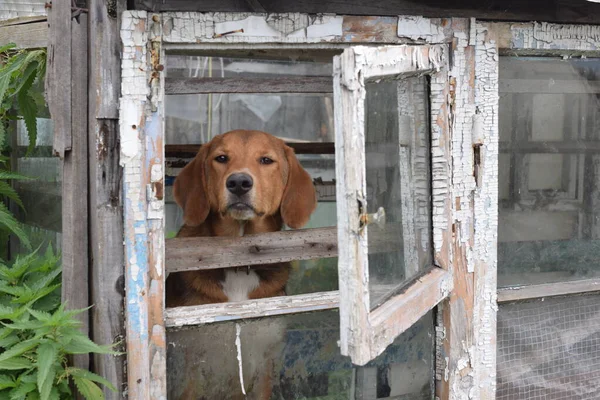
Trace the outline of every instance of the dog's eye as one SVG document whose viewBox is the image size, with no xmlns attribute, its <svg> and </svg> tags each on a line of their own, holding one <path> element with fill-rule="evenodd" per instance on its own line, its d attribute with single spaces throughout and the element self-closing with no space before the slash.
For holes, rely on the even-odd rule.
<svg viewBox="0 0 600 400">
<path fill-rule="evenodd" d="M 272 164 L 275 161 L 268 157 L 261 157 L 260 159 L 260 163 L 266 165 Z"/>
<path fill-rule="evenodd" d="M 220 163 L 226 163 L 228 161 L 228 157 L 225 155 L 220 155 L 216 157 L 215 160 L 216 161 Z"/>
</svg>

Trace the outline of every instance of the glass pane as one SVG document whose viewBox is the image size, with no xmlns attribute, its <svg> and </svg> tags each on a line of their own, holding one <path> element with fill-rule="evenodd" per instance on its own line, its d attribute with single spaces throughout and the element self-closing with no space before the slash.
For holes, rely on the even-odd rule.
<svg viewBox="0 0 600 400">
<path fill-rule="evenodd" d="M 167 362 L 169 399 L 243 399 L 240 376 L 240 363 L 247 399 L 291 400 L 295 399 L 318 400 L 353 400 L 386 398 L 410 400 L 431 399 L 433 395 L 434 338 L 435 334 L 432 313 L 427 314 L 386 349 L 384 353 L 364 367 L 354 368 L 349 358 L 341 356 L 337 344 L 339 337 L 339 316 L 337 310 L 332 310 L 237 322 L 218 323 L 178 330 L 171 330 L 167 332 L 168 350 Z M 239 340 L 236 346 L 236 330 L 239 326 Z"/>
<path fill-rule="evenodd" d="M 432 265 L 432 252 L 430 244 L 431 230 L 430 170 L 428 90 L 427 77 L 412 77 L 407 79 L 372 82 L 366 84 L 366 131 L 365 140 L 367 195 L 367 213 L 375 213 L 381 206 L 385 211 L 387 224 L 384 232 L 375 224 L 368 224 L 369 257 L 369 286 L 371 307 L 375 308 L 400 289 L 402 285 L 416 277 Z"/>
<path fill-rule="evenodd" d="M 545 299 L 511 304 L 500 304 L 497 316 L 497 400 L 530 399 L 577 399 L 584 400 L 600 398 L 600 387 L 598 383 L 600 376 L 600 295 L 592 295 Z"/>
<path fill-rule="evenodd" d="M 499 118 L 500 141 L 499 174 L 500 178 L 499 211 L 498 279 L 500 286 L 509 286 L 557 282 L 589 278 L 600 275 L 600 133 L 600 102 L 599 97 L 600 59 L 565 59 L 534 57 L 500 57 L 500 95 Z"/>
<path fill-rule="evenodd" d="M 12 183 L 23 204 L 23 209 L 11 202 L 10 208 L 19 221 L 23 222 L 23 229 L 27 234 L 33 247 L 45 249 L 46 245 L 52 245 L 55 251 L 59 251 L 61 246 L 62 214 L 62 165 L 60 159 L 52 155 L 53 134 L 53 125 L 46 107 L 43 95 L 43 83 L 35 83 L 33 94 L 33 98 L 38 109 L 36 145 L 31 152 L 27 153 L 29 142 L 28 134 L 23 120 L 17 120 L 9 125 L 10 168 L 17 173 L 27 176 L 32 180 L 16 180 Z M 25 250 L 18 241 L 10 239 L 9 254 L 1 255 L 7 257 L 13 257 Z"/>
<path fill-rule="evenodd" d="M 205 143 L 216 135 L 235 129 L 261 130 L 291 142 L 334 142 L 332 95 L 327 93 L 310 94 L 288 93 L 213 93 L 189 95 L 166 95 L 165 100 L 166 144 L 194 144 Z M 167 76 L 173 78 L 230 78 L 317 77 L 321 76 L 332 77 L 333 51 L 266 51 L 240 52 L 233 50 L 228 52 L 194 56 L 171 54 L 167 56 Z M 317 208 L 305 228 L 332 227 L 336 225 L 335 186 L 335 154 L 297 154 L 302 165 L 313 178 L 324 182 L 316 187 L 320 200 Z M 291 261 L 292 270 L 286 290 L 287 294 L 299 294 L 338 289 L 337 258 Z M 182 211 L 175 203 L 172 196 L 172 186 L 175 178 L 188 160 L 171 158 L 166 161 L 166 237 L 174 237 L 184 221 Z"/>
<path fill-rule="evenodd" d="M 205 143 L 218 134 L 237 129 L 254 130 L 261 130 L 279 137 L 287 141 L 315 142 L 334 142 L 332 103 L 332 94 L 319 94 L 279 93 L 275 94 L 263 93 L 254 94 L 240 93 L 227 94 L 215 93 L 213 94 L 178 95 L 165 95 L 166 123 L 166 139 L 168 144 L 192 144 Z"/>
</svg>

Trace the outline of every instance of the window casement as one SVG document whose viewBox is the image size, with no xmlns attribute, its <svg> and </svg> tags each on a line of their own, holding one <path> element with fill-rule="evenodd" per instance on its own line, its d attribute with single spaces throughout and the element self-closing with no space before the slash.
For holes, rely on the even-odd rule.
<svg viewBox="0 0 600 400">
<path fill-rule="evenodd" d="M 448 206 L 447 194 L 441 191 L 432 193 L 430 168 L 447 176 L 444 142 L 438 138 L 447 136 L 449 130 L 446 101 L 449 91 L 447 81 L 447 45 L 427 46 L 350 47 L 334 59 L 334 94 L 336 122 L 336 170 L 337 184 L 341 337 L 340 344 L 342 354 L 349 355 L 355 364 L 363 365 L 381 353 L 393 340 L 449 294 L 453 283 L 447 268 L 448 255 L 443 252 L 443 243 L 448 237 L 433 237 L 432 231 L 449 231 L 447 226 L 432 225 L 431 213 L 445 213 Z M 431 153 L 436 155 L 431 162 Z"/>
<path fill-rule="evenodd" d="M 381 354 L 398 336 L 443 301 L 437 320 L 440 325 L 436 369 L 443 370 L 456 355 L 444 356 L 446 342 L 461 343 L 461 335 L 443 335 L 464 318 L 463 298 L 474 294 L 466 285 L 452 298 L 457 281 L 466 281 L 467 270 L 452 268 L 472 261 L 464 247 L 472 234 L 472 208 L 473 172 L 466 167 L 454 175 L 453 162 L 473 163 L 472 142 L 461 138 L 469 146 L 454 154 L 451 121 L 459 119 L 455 126 L 462 136 L 473 125 L 465 110 L 474 111 L 472 96 L 458 96 L 474 73 L 473 63 L 450 64 L 451 53 L 464 57 L 465 42 L 459 52 L 449 44 L 451 38 L 442 28 L 442 21 L 412 17 L 385 27 L 395 33 L 393 40 L 382 40 L 386 45 L 361 45 L 360 28 L 353 34 L 342 34 L 344 16 L 291 16 L 275 34 L 263 16 L 207 14 L 171 13 L 152 15 L 133 10 L 124 14 L 121 36 L 123 43 L 121 117 L 121 163 L 124 169 L 127 343 L 129 358 L 129 395 L 135 398 L 158 398 L 166 392 L 166 329 L 339 308 L 341 353 L 362 366 Z M 277 232 L 233 238 L 214 237 L 165 239 L 170 221 L 164 219 L 173 178 L 202 143 L 168 143 L 166 95 L 204 94 L 208 110 L 215 104 L 214 95 L 261 94 L 303 95 L 319 93 L 333 98 L 333 104 L 324 102 L 334 119 L 335 141 L 287 142 L 300 154 L 335 155 L 335 179 L 315 181 L 320 202 L 336 200 L 337 226 Z M 164 308 L 164 280 L 167 273 L 203 269 L 227 268 L 338 256 L 338 290 L 220 304 L 170 308 Z M 170 76 L 170 61 L 183 54 L 206 58 L 209 63 L 214 55 L 231 60 L 247 57 L 279 60 L 294 52 L 304 57 L 333 61 L 333 73 L 297 76 L 229 76 L 225 73 L 208 76 Z M 206 142 L 213 133 L 215 120 L 202 121 Z M 452 179 L 465 179 L 460 197 L 452 189 Z M 452 207 L 457 207 L 465 224 L 457 227 Z M 457 30 L 467 30 L 465 20 L 457 20 Z M 211 64 L 213 73 L 224 66 Z M 455 376 L 438 378 L 448 383 Z"/>
</svg>

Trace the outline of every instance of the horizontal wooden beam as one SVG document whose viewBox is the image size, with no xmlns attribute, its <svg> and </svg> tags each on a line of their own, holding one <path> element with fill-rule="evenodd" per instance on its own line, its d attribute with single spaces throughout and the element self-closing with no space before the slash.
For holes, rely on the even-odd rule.
<svg viewBox="0 0 600 400">
<path fill-rule="evenodd" d="M 0 44 L 15 43 L 17 47 L 22 49 L 39 48 L 43 48 L 47 47 L 48 41 L 48 21 L 37 22 L 21 23 L 17 20 L 12 20 L 13 24 L 6 24 L 0 25 Z"/>
<path fill-rule="evenodd" d="M 332 93 L 333 89 L 333 78 L 325 76 L 294 76 L 290 77 L 262 78 L 241 78 L 236 77 L 230 78 L 165 78 L 165 95 L 171 95 L 196 94 L 209 93 Z"/>
<path fill-rule="evenodd" d="M 354 0 L 305 0 L 301 1 L 261 0 L 266 13 L 306 13 L 310 14 L 329 13 L 374 16 L 416 15 L 428 17 L 469 17 L 481 19 L 492 19 L 510 21 L 527 21 L 531 20 L 566 23 L 600 23 L 600 5 L 588 1 L 558 0 L 533 0 L 527 1 L 515 0 L 422 0 L 417 2 L 409 0 L 368 1 Z M 156 12 L 169 11 L 230 12 L 252 12 L 253 10 L 246 2 L 237 0 L 208 0 L 200 1 L 178 0 L 134 0 L 134 8 Z"/>
<path fill-rule="evenodd" d="M 167 327 L 171 328 L 227 321 L 271 316 L 332 309 L 339 307 L 339 291 L 334 291 L 309 294 L 258 299 L 236 302 L 184 307 L 169 308 L 165 309 L 165 323 Z"/>
<path fill-rule="evenodd" d="M 587 279 L 574 281 L 554 283 L 539 284 L 515 287 L 498 288 L 498 303 L 503 303 L 522 300 L 533 299 L 556 296 L 592 292 L 600 291 L 600 279 L 597 278 L 593 279 Z"/>
<path fill-rule="evenodd" d="M 333 142 L 287 142 L 286 144 L 294 149 L 296 154 L 335 154 L 335 146 Z M 201 144 L 186 144 L 182 145 L 178 144 L 167 144 L 165 147 L 165 156 L 168 158 L 194 158 L 201 146 Z"/>
<path fill-rule="evenodd" d="M 369 316 L 370 329 L 372 330 L 371 338 L 371 358 L 377 357 L 398 335 L 404 332 L 440 302 L 450 295 L 453 288 L 453 277 L 451 272 L 435 267 L 408 287 L 405 292 L 399 294 L 387 301 L 382 305 L 371 312 Z"/>
<path fill-rule="evenodd" d="M 529 142 L 516 142 L 512 143 L 504 142 L 500 142 L 500 153 L 554 153 L 558 154 L 565 153 L 596 153 L 600 154 L 600 141 L 579 140 L 575 140 L 569 141 L 551 141 Z"/>
<path fill-rule="evenodd" d="M 259 234 L 240 237 L 200 237 L 167 239 L 166 244 L 166 266 L 167 272 L 176 272 L 205 269 L 213 269 L 268 264 L 301 260 L 336 257 L 338 253 L 337 240 L 337 227 L 293 230 Z M 388 224 L 383 230 L 375 228 L 369 231 L 371 247 L 369 251 L 373 253 L 392 250 L 400 245 L 401 236 L 401 226 L 397 224 Z"/>
</svg>

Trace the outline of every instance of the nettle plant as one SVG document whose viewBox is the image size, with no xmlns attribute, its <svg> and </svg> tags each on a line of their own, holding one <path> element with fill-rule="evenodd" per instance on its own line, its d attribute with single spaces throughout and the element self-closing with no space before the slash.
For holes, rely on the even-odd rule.
<svg viewBox="0 0 600 400">
<path fill-rule="evenodd" d="M 13 400 L 30 399 L 68 399 L 73 398 L 69 383 L 73 382 L 81 394 L 88 399 L 104 399 L 99 383 L 115 390 L 111 383 L 100 376 L 85 370 L 69 366 L 68 359 L 70 355 L 93 353 L 116 354 L 110 346 L 98 346 L 79 330 L 81 323 L 74 317 L 85 310 L 65 310 L 64 304 L 60 303 L 61 270 L 59 258 L 49 246 L 47 251 L 42 256 L 36 252 L 18 258 L 10 265 L 0 264 L 0 320 L 2 324 L 0 332 L 0 398 Z"/>
<path fill-rule="evenodd" d="M 27 178 L 9 171 L 6 157 L 0 155 L 0 236 L 15 235 L 29 252 L 8 263 L 0 258 L 0 399 L 21 400 L 73 399 L 72 383 L 87 400 L 105 399 L 100 385 L 116 390 L 107 380 L 89 371 L 69 366 L 69 358 L 74 355 L 91 353 L 118 354 L 112 350 L 112 346 L 100 346 L 91 341 L 80 329 L 81 323 L 76 319 L 76 315 L 86 310 L 66 310 L 61 301 L 61 270 L 60 257 L 55 255 L 50 245 L 44 254 L 32 250 L 29 239 L 19 223 L 6 206 L 5 202 L 9 200 L 22 207 L 19 197 L 8 181 Z M 0 47 L 0 151 L 5 154 L 10 151 L 6 138 L 8 123 L 12 120 L 23 119 L 29 136 L 28 154 L 35 146 L 37 135 L 36 119 L 40 102 L 43 107 L 43 98 L 32 89 L 36 85 L 40 86 L 45 74 L 46 50 L 27 51 L 15 49 L 14 43 Z"/>
</svg>

